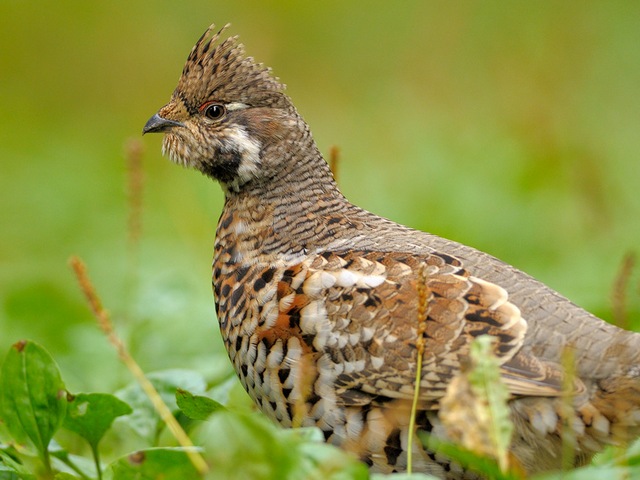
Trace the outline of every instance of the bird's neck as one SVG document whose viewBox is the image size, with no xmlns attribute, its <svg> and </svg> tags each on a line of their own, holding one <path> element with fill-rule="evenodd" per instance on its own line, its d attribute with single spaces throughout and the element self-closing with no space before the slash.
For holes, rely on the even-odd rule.
<svg viewBox="0 0 640 480">
<path fill-rule="evenodd" d="M 321 155 L 309 134 L 304 136 L 305 143 L 298 141 L 283 148 L 275 148 L 270 152 L 264 152 L 262 157 L 284 151 L 285 158 L 278 159 L 280 166 L 269 179 L 247 183 L 239 191 L 225 190 L 225 203 L 216 234 L 217 249 L 238 248 L 244 257 L 251 256 L 251 261 L 273 260 L 273 256 L 296 258 L 321 249 L 331 241 L 334 219 L 353 207 L 340 192 L 329 167 Z"/>
</svg>

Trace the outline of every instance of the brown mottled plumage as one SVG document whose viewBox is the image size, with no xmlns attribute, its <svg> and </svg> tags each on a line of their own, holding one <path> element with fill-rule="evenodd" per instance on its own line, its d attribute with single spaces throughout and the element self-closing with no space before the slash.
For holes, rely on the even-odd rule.
<svg viewBox="0 0 640 480">
<path fill-rule="evenodd" d="M 561 353 L 567 347 L 574 349 L 576 362 L 575 399 L 576 464 L 584 463 L 605 444 L 623 442 L 637 435 L 640 418 L 640 336 L 605 323 L 527 275 L 475 249 L 391 222 L 354 206 L 343 197 L 314 142 L 309 129 L 270 71 L 247 56 L 234 37 L 223 40 L 210 28 L 192 50 L 170 102 L 148 121 L 143 132 L 165 132 L 163 150 L 175 162 L 197 169 L 220 182 L 227 198 L 216 234 L 213 285 L 221 331 L 232 362 L 241 382 L 265 414 L 284 426 L 315 425 L 322 429 L 328 441 L 354 452 L 377 472 L 403 471 L 406 467 L 409 412 L 416 370 L 417 283 L 423 274 L 428 295 L 426 343 L 416 427 L 439 437 L 447 437 L 437 415 L 440 398 L 468 355 L 470 342 L 482 333 L 494 336 L 503 379 L 513 397 L 510 405 L 516 430 L 510 450 L 529 473 L 558 468 L 561 462 Z M 425 451 L 414 439 L 414 469 L 447 478 L 475 477 L 437 452 Z"/>
</svg>

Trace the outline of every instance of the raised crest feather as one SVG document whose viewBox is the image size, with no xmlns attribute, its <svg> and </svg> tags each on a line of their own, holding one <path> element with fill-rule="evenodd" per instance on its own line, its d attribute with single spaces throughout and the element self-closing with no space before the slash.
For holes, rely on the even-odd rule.
<svg viewBox="0 0 640 480">
<path fill-rule="evenodd" d="M 203 102 L 213 100 L 223 102 L 240 102 L 253 106 L 282 106 L 290 104 L 283 92 L 286 86 L 271 74 L 271 69 L 245 55 L 244 45 L 238 42 L 238 36 L 223 38 L 223 34 L 230 25 L 228 24 L 216 32 L 215 25 L 211 25 L 200 38 L 191 51 L 184 66 L 181 77 L 173 96 L 182 99 L 193 114 Z"/>
</svg>

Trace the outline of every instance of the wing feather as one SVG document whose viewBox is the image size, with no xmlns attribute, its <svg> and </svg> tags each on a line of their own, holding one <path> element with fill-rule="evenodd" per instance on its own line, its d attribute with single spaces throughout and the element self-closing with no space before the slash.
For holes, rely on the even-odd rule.
<svg viewBox="0 0 640 480">
<path fill-rule="evenodd" d="M 296 331 L 296 336 L 307 341 L 312 349 L 327 358 L 320 375 L 336 383 L 343 404 L 362 403 L 364 398 L 412 398 L 417 362 L 418 282 L 425 282 L 429 295 L 427 310 L 426 348 L 424 353 L 420 395 L 423 402 L 435 402 L 443 396 L 447 386 L 466 360 L 471 342 L 480 335 L 490 335 L 496 338 L 494 351 L 501 363 L 502 377 L 513 395 L 556 396 L 561 390 L 561 368 L 546 363 L 522 351 L 527 325 L 518 308 L 510 302 L 506 290 L 493 283 L 469 274 L 458 259 L 445 255 L 432 254 L 422 255 L 388 252 L 350 251 L 346 252 L 324 252 L 283 270 L 276 292 L 279 309 L 279 326 L 287 324 Z"/>
</svg>

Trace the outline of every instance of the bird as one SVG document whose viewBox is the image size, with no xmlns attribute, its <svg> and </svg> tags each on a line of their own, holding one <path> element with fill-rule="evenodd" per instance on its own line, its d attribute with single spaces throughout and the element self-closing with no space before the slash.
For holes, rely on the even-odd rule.
<svg viewBox="0 0 640 480">
<path fill-rule="evenodd" d="M 215 236 L 212 282 L 217 318 L 224 343 L 238 378 L 261 411 L 282 427 L 318 427 L 326 441 L 354 454 L 374 472 L 406 472 L 410 450 L 413 469 L 448 479 L 476 478 L 479 474 L 425 445 L 409 432 L 412 397 L 417 390 L 415 429 L 446 441 L 448 435 L 439 416 L 440 404 L 453 380 L 463 373 L 473 341 L 484 334 L 493 337 L 492 351 L 498 363 L 500 379 L 509 392 L 508 408 L 514 431 L 508 451 L 527 475 L 562 467 L 562 434 L 565 372 L 562 353 L 569 348 L 575 360 L 575 378 L 570 379 L 575 466 L 584 465 L 606 445 L 627 443 L 640 434 L 640 334 L 624 330 L 603 321 L 530 276 L 488 254 L 463 244 L 395 223 L 352 204 L 342 194 L 305 121 L 285 91 L 285 86 L 267 67 L 247 55 L 237 36 L 228 36 L 212 24 L 192 48 L 170 100 L 144 126 L 143 133 L 163 133 L 162 153 L 175 163 L 197 170 L 221 184 L 225 199 Z M 424 328 L 418 329 L 421 300 Z M 419 335 L 424 346 L 419 355 L 417 345 Z M 418 354 L 422 371 L 417 383 Z"/>
</svg>

